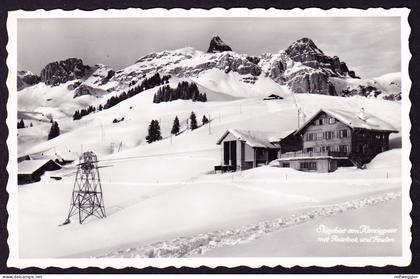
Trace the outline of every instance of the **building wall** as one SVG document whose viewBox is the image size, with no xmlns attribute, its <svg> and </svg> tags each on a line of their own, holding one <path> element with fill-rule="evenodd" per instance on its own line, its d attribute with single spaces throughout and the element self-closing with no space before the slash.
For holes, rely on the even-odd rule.
<svg viewBox="0 0 420 279">
<path fill-rule="evenodd" d="M 280 163 L 280 167 L 284 167 L 284 163 L 289 163 L 289 167 L 298 170 L 311 172 L 315 172 L 324 173 L 334 171 L 337 169 L 337 161 L 326 158 L 324 159 L 303 159 L 295 160 L 281 161 Z M 317 168 L 316 170 L 307 170 L 301 169 L 301 163 L 310 163 L 312 162 L 316 162 Z"/>
<path fill-rule="evenodd" d="M 323 113 L 318 117 L 314 121 L 318 122 L 320 118 L 323 119 L 324 123 L 323 125 L 316 125 L 313 121 L 306 129 L 303 134 L 302 141 L 303 139 L 303 151 L 306 152 L 308 148 L 313 148 L 313 152 L 320 152 L 316 149 L 329 146 L 331 151 L 340 151 L 339 148 L 340 145 L 344 145 L 348 146 L 348 151 L 351 152 L 351 140 L 352 142 L 351 133 L 351 129 L 346 125 L 342 123 L 335 119 L 335 123 L 330 125 L 329 119 L 333 118 Z M 339 130 L 347 130 L 347 138 L 339 138 Z M 332 139 L 325 139 L 323 136 L 324 132 L 332 132 Z M 308 134 L 312 133 L 316 135 L 313 140 L 308 140 Z"/>
<path fill-rule="evenodd" d="M 376 155 L 389 149 L 389 133 L 377 131 L 373 131 L 363 130 L 357 129 L 359 130 L 355 130 L 352 136 L 352 148 L 353 152 L 352 153 L 353 157 L 362 159 L 362 161 L 368 162 Z"/>
<path fill-rule="evenodd" d="M 244 142 L 236 139 L 233 135 L 229 133 L 224 139 L 221 143 L 222 153 L 221 151 L 222 161 L 223 164 L 223 159 L 224 149 L 223 151 L 224 142 L 231 141 L 236 141 L 236 154 L 237 158 L 236 159 L 237 167 L 240 169 L 246 169 L 251 168 L 253 167 L 254 159 L 254 149 L 250 146 Z"/>
<path fill-rule="evenodd" d="M 244 144 L 244 161 L 249 162 L 253 162 L 254 160 L 254 149 L 250 146 L 246 144 Z"/>
</svg>

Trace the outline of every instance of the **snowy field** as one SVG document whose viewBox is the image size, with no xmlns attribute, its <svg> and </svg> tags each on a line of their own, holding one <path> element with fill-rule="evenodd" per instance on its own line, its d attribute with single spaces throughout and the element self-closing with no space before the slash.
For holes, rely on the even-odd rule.
<svg viewBox="0 0 420 279">
<path fill-rule="evenodd" d="M 61 181 L 44 181 L 19 188 L 20 244 L 20 256 L 25 257 L 79 257 L 102 256 L 114 251 L 147 245 L 184 236 L 191 236 L 201 233 L 233 228 L 290 215 L 305 208 L 326 207 L 333 202 L 341 202 L 388 193 L 399 193 L 401 186 L 399 160 L 399 150 L 392 150 L 381 155 L 367 170 L 350 169 L 339 169 L 336 173 L 323 174 L 303 173 L 289 169 L 280 169 L 273 167 L 262 167 L 240 173 L 219 175 L 210 174 L 199 177 L 186 179 L 182 182 L 171 181 L 177 171 L 170 172 L 164 181 L 151 181 L 142 183 L 117 181 L 107 177 L 112 168 L 103 168 L 103 189 L 108 217 L 100 220 L 92 218 L 82 225 L 78 224 L 76 220 L 67 226 L 57 227 L 66 217 L 72 189 L 72 178 Z M 169 164 L 161 169 L 170 168 L 172 164 L 188 166 L 200 165 L 204 162 L 211 162 L 210 152 L 196 152 L 196 159 L 186 159 L 179 155 L 160 157 Z M 157 163 L 152 160 L 137 160 L 130 163 L 140 170 L 145 165 Z M 138 176 L 143 176 L 139 171 Z"/>
<path fill-rule="evenodd" d="M 215 142 L 229 128 L 271 131 L 282 133 L 296 129 L 298 107 L 306 114 L 308 119 L 321 108 L 332 108 L 359 111 L 361 107 L 393 125 L 397 130 L 401 130 L 401 104 L 397 102 L 357 97 L 346 98 L 308 94 L 292 95 L 287 89 L 271 80 L 260 79 L 256 86 L 235 81 L 234 73 L 221 77 L 219 72 L 212 71 L 194 80 L 207 95 L 209 101 L 205 103 L 178 100 L 170 103 L 151 104 L 156 88 L 143 92 L 109 109 L 86 116 L 77 122 L 70 119 L 73 110 L 89 103 L 102 100 L 87 100 L 90 96 L 74 99 L 61 92 L 67 85 L 60 85 L 54 89 L 59 99 L 47 101 L 35 96 L 42 93 L 42 88 L 26 88 L 19 93 L 20 115 L 26 115 L 25 121 L 33 119 L 34 127 L 19 129 L 18 146 L 20 155 L 37 153 L 47 155 L 59 154 L 77 156 L 81 149 L 94 151 L 105 168 L 100 168 L 107 218 L 99 220 L 92 217 L 80 226 L 75 217 L 69 225 L 59 226 L 67 217 L 74 180 L 75 165 L 45 174 L 40 182 L 19 186 L 19 257 L 28 258 L 90 257 L 112 256 L 132 257 L 137 255 L 131 249 L 153 245 L 182 237 L 188 238 L 211 232 L 229 230 L 293 215 L 315 208 L 328 208 L 333 204 L 342 204 L 354 200 L 361 200 L 371 197 L 390 197 L 381 201 L 382 206 L 392 202 L 394 208 L 401 190 L 401 155 L 400 134 L 391 134 L 391 150 L 379 155 L 363 170 L 352 167 L 338 169 L 335 173 L 318 174 L 267 166 L 236 173 L 213 174 L 214 165 L 220 165 L 221 149 Z M 145 141 L 148 125 L 152 119 L 160 120 L 163 140 L 149 145 Z M 193 131 L 186 131 L 186 122 L 191 112 L 195 111 L 199 124 L 203 115 L 209 116 L 212 122 Z M 45 116 L 49 114 L 58 121 L 62 132 L 60 136 L 48 142 L 45 138 L 50 126 Z M 182 134 L 170 138 L 170 131 L 175 115 L 180 119 Z M 283 100 L 263 101 L 258 92 L 274 93 L 284 96 Z M 389 211 L 373 210 L 368 216 L 375 220 L 379 216 L 387 215 Z M 207 255 L 228 255 L 221 246 Z M 256 249 L 261 256 L 275 255 L 275 251 Z M 312 223 L 295 225 L 310 233 Z M 122 146 L 118 153 L 111 148 L 112 144 Z M 112 123 L 113 118 L 126 118 L 121 123 Z M 52 180 L 49 176 L 64 176 L 61 181 Z M 263 237 L 259 241 L 281 234 L 280 230 L 272 235 Z M 369 211 L 374 206 L 356 210 Z M 48 102 L 57 102 L 55 106 L 47 106 Z M 235 256 L 243 254 L 232 250 Z M 262 242 L 255 242 L 256 247 Z"/>
</svg>

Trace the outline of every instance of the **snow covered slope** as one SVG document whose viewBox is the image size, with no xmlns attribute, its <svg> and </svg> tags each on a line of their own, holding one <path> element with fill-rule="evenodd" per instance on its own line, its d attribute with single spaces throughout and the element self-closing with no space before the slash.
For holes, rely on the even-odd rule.
<svg viewBox="0 0 420 279">
<path fill-rule="evenodd" d="M 227 129 L 255 130 L 282 134 L 297 128 L 299 109 L 307 120 L 320 109 L 338 109 L 359 112 L 361 108 L 391 124 L 396 130 L 401 131 L 401 102 L 358 96 L 341 97 L 317 94 L 295 94 L 292 89 L 297 87 L 300 80 L 308 83 L 313 90 L 325 89 L 334 81 L 340 89 L 361 81 L 350 77 L 350 71 L 335 58 L 328 58 L 306 40 L 287 51 L 273 55 L 267 54 L 260 57 L 250 57 L 229 51 L 206 53 L 189 48 L 153 53 L 142 57 L 133 65 L 116 72 L 101 64 L 89 69 L 89 75 L 52 86 L 41 83 L 22 89 L 18 94 L 18 116 L 33 127 L 18 129 L 18 156 L 26 155 L 75 157 L 88 150 L 95 152 L 104 168 L 100 169 L 107 213 L 107 218 L 102 220 L 90 219 L 83 226 L 73 222 L 67 226 L 57 227 L 66 218 L 77 162 L 57 171 L 44 173 L 40 182 L 19 187 L 19 252 L 21 257 L 46 257 L 99 256 L 116 251 L 149 244 L 178 237 L 255 223 L 310 206 L 324 207 L 333 201 L 346 201 L 352 197 L 365 197 L 372 194 L 399 191 L 401 186 L 400 149 L 400 133 L 391 135 L 392 150 L 381 155 L 364 170 L 353 168 L 341 168 L 335 172 L 326 174 L 304 173 L 290 169 L 280 169 L 268 166 L 231 174 L 213 174 L 214 166 L 221 164 L 221 149 L 216 143 Z M 194 82 L 207 96 L 207 102 L 195 102 L 187 100 L 153 103 L 154 95 L 161 85 L 145 90 L 109 108 L 86 115 L 79 120 L 73 120 L 72 116 L 75 110 L 103 104 L 110 98 L 137 86 L 157 72 L 162 75 L 171 75 L 168 86 L 175 88 L 180 81 Z M 376 86 L 397 93 L 398 74 L 373 80 Z M 162 140 L 149 144 L 145 140 L 151 120 L 157 120 L 160 124 Z M 51 119 L 58 122 L 62 134 L 51 140 L 47 140 Z M 191 131 L 186 127 L 192 111 L 196 114 L 199 127 Z M 170 133 L 175 116 L 180 120 L 180 134 L 173 137 Z M 307 58 L 296 61 L 296 51 L 302 49 Z M 269 94 L 277 94 L 284 99 L 262 100 Z M 323 59 L 329 62 L 318 69 L 312 68 Z M 201 120 L 204 115 L 211 120 L 209 124 L 201 125 Z M 325 83 L 316 85 L 312 79 L 316 76 Z M 50 176 L 61 176 L 63 180 L 53 180 Z"/>
<path fill-rule="evenodd" d="M 368 97 L 378 97 L 383 99 L 392 100 L 401 100 L 401 73 L 390 73 L 376 78 L 366 79 L 354 79 L 350 78 L 348 79 L 330 78 L 335 87 L 338 93 L 343 96 L 347 96 L 358 95 Z"/>
</svg>

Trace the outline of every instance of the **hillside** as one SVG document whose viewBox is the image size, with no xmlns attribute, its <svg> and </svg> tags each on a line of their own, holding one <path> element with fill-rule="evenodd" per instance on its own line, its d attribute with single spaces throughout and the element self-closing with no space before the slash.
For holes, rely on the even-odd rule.
<svg viewBox="0 0 420 279">
<path fill-rule="evenodd" d="M 247 225 L 299 213 L 308 209 L 327 208 L 333 203 L 341 204 L 351 199 L 361 200 L 389 194 L 397 199 L 401 188 L 401 133 L 391 134 L 390 140 L 391 150 L 381 154 L 364 171 L 353 167 L 340 168 L 334 173 L 317 174 L 266 166 L 236 173 L 214 174 L 214 167 L 222 161 L 221 147 L 215 144 L 227 129 L 255 130 L 285 134 L 296 129 L 298 124 L 298 111 L 303 112 L 306 121 L 321 108 L 359 112 L 361 108 L 391 124 L 396 130 L 401 131 L 401 102 L 386 100 L 381 97 L 399 93 L 399 77 L 397 73 L 370 80 L 359 79 L 338 58 L 326 56 L 310 39 L 299 40 L 285 51 L 253 57 L 235 53 L 219 38 L 214 40 L 207 53 L 190 48 L 152 53 L 137 60 L 135 64 L 116 72 L 105 65 L 87 66 L 77 60 L 54 64 L 45 71 L 40 82 L 18 91 L 18 119 L 23 119 L 28 128 L 18 129 L 18 155 L 78 157 L 82 151 L 93 151 L 98 155 L 107 216 L 103 221 L 91 218 L 81 226 L 75 221 L 65 226 L 59 226 L 67 217 L 77 161 L 57 171 L 45 172 L 40 182 L 19 186 L 19 233 L 20 257 L 29 258 L 122 256 L 133 257 L 137 256 L 135 247 L 152 246 L 146 255 L 156 256 L 154 248 L 156 243 L 168 243 L 162 241 L 183 239 L 210 232 L 224 232 Z M 175 89 L 180 82 L 195 83 L 200 93 L 206 93 L 207 102 L 184 99 L 153 103 L 155 95 L 163 85 Z M 112 98 L 134 91 L 139 92 L 106 109 L 98 110 L 73 121 L 74 112 L 91 106 L 98 108 Z M 160 123 L 162 140 L 148 144 L 145 139 L 152 119 Z M 58 122 L 61 133 L 57 138 L 47 140 L 51 119 Z M 376 87 L 381 94 L 358 94 L 359 85 Z M 196 113 L 199 126 L 195 131 L 187 128 L 191 112 Z M 158 73 L 161 77 L 168 75 L 169 79 L 149 87 L 144 86 Z M 171 136 L 171 127 L 176 116 L 180 122 L 180 135 Z M 270 94 L 276 94 L 283 99 L 262 100 Z M 209 124 L 201 125 L 201 120 L 204 115 L 211 120 Z M 57 181 L 50 176 L 62 178 Z"/>
</svg>

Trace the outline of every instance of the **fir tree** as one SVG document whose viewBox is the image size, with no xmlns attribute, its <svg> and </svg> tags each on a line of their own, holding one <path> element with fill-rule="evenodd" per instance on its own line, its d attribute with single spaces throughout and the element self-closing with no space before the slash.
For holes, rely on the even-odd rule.
<svg viewBox="0 0 420 279">
<path fill-rule="evenodd" d="M 209 122 L 208 118 L 204 115 L 203 114 L 202 123 L 203 125 L 207 124 Z"/>
<path fill-rule="evenodd" d="M 159 121 L 155 120 L 155 137 L 156 141 L 160 140 L 162 139 L 160 126 Z M 159 78 L 160 80 L 160 77 Z"/>
<path fill-rule="evenodd" d="M 52 125 L 48 136 L 48 140 L 52 139 L 60 135 L 60 130 L 57 122 L 54 121 Z"/>
<path fill-rule="evenodd" d="M 81 119 L 81 116 L 79 111 L 77 110 L 76 110 L 73 116 L 73 120 L 77 120 Z"/>
<path fill-rule="evenodd" d="M 174 120 L 171 132 L 171 134 L 177 135 L 178 134 L 180 129 L 180 125 L 178 117 L 176 116 Z"/>
<path fill-rule="evenodd" d="M 190 129 L 193 130 L 197 128 L 198 127 L 197 124 L 196 116 L 194 112 L 192 112 L 190 116 Z"/>
<path fill-rule="evenodd" d="M 98 108 L 98 111 L 102 111 L 103 109 L 103 107 L 101 103 Z"/>
<path fill-rule="evenodd" d="M 32 121 L 30 124 L 30 127 L 33 127 Z"/>
<path fill-rule="evenodd" d="M 25 124 L 23 120 L 24 119 L 21 119 L 17 126 L 18 129 L 23 128 L 25 128 Z"/>
<path fill-rule="evenodd" d="M 148 134 L 146 137 L 146 141 L 149 143 L 153 143 L 151 142 L 157 141 L 162 139 L 161 135 L 159 122 L 156 120 L 152 120 L 149 126 L 148 130 Z"/>
</svg>

